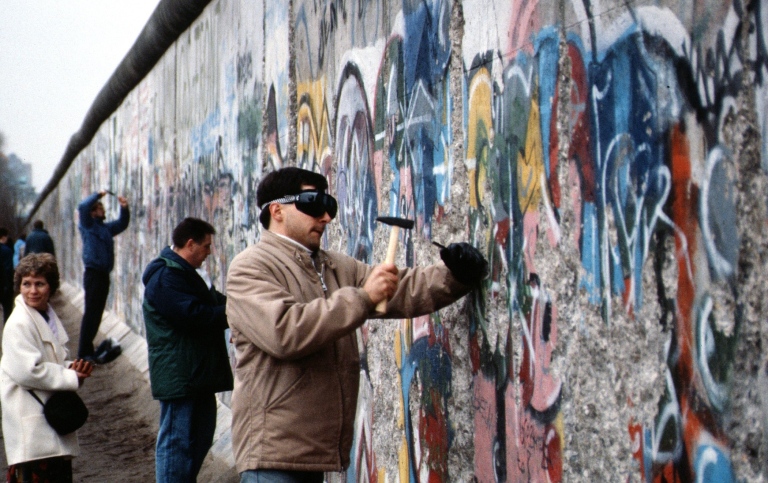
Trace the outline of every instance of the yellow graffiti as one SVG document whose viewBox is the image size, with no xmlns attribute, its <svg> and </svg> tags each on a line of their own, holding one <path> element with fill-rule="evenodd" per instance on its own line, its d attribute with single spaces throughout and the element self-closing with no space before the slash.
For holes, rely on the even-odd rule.
<svg viewBox="0 0 768 483">
<path fill-rule="evenodd" d="M 394 348 L 395 360 L 398 370 L 402 369 L 402 357 L 401 338 L 401 334 L 400 330 L 396 330 L 394 339 Z"/>
<path fill-rule="evenodd" d="M 405 349 L 406 353 L 410 353 L 413 343 L 413 319 L 409 318 L 405 318 L 407 319 L 403 319 L 402 324 L 404 335 L 404 341 Z"/>
<path fill-rule="evenodd" d="M 556 430 L 561 446 L 561 450 L 564 454 L 565 447 L 564 428 L 564 420 L 563 413 L 559 412 L 556 417 L 553 424 Z"/>
<path fill-rule="evenodd" d="M 544 175 L 543 148 L 541 140 L 540 117 L 539 105 L 534 94 L 531 101 L 531 106 L 526 135 L 525 150 L 518 155 L 517 171 L 518 191 L 518 200 L 521 211 L 525 213 L 531 210 L 536 210 L 541 200 L 541 181 Z"/>
<path fill-rule="evenodd" d="M 485 68 L 480 68 L 472 78 L 469 88 L 467 138 L 467 157 L 465 161 L 469 179 L 469 196 L 470 206 L 476 209 L 483 200 L 484 192 L 482 188 L 485 184 L 487 173 L 487 161 L 489 150 L 493 140 L 492 107 L 493 90 L 489 71 Z"/>
<path fill-rule="evenodd" d="M 402 341 L 401 331 L 399 329 L 395 331 L 394 338 L 394 348 L 395 360 L 398 370 L 398 376 L 397 374 L 399 388 L 403 386 L 402 381 L 401 371 L 403 364 Z M 405 428 L 405 412 L 404 414 L 405 402 L 404 395 L 401 388 L 400 395 L 400 407 L 398 413 L 398 428 Z"/>
<path fill-rule="evenodd" d="M 405 437 L 403 436 L 400 447 L 398 460 L 399 476 L 399 481 L 404 482 L 409 481 L 409 458 L 408 447 L 407 442 Z"/>
<path fill-rule="evenodd" d="M 325 79 L 314 80 L 297 84 L 297 98 L 299 103 L 297 113 L 297 164 L 303 168 L 323 172 L 323 168 L 330 168 L 330 166 L 324 166 L 333 156 L 330 135 L 330 124 L 325 95 Z"/>
</svg>

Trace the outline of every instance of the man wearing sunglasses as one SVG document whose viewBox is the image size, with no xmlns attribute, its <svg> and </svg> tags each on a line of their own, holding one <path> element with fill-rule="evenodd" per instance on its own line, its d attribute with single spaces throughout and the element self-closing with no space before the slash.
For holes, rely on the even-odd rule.
<svg viewBox="0 0 768 483">
<path fill-rule="evenodd" d="M 260 241 L 237 255 L 230 265 L 227 278 L 227 315 L 236 356 L 235 383 L 232 398 L 232 445 L 241 482 L 323 482 L 323 472 L 341 471 L 349 466 L 359 382 L 360 364 L 356 331 L 368 318 L 405 318 L 428 314 L 454 302 L 480 283 L 487 271 L 487 263 L 480 252 L 466 243 L 450 245 L 441 251 L 442 263 L 426 267 L 398 269 L 394 264 L 368 265 L 346 255 L 321 249 L 321 240 L 327 224 L 335 217 L 338 209 L 336 200 L 326 192 L 328 185 L 324 175 L 291 167 L 269 173 L 258 186 L 257 197 L 263 228 Z M 377 303 L 388 299 L 386 314 L 375 314 Z"/>
</svg>

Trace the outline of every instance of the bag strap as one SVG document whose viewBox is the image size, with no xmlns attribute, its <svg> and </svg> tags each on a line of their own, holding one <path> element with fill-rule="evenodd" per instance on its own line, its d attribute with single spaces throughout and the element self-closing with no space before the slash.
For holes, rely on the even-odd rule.
<svg viewBox="0 0 768 483">
<path fill-rule="evenodd" d="M 41 399 L 37 396 L 35 392 L 31 390 L 28 390 L 33 397 L 44 407 L 44 404 Z"/>
</svg>

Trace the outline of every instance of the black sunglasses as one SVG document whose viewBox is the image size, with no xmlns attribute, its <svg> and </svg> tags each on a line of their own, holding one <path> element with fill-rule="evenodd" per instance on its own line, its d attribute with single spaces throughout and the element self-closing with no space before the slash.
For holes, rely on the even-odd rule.
<svg viewBox="0 0 768 483">
<path fill-rule="evenodd" d="M 278 203 L 285 204 L 294 203 L 299 211 L 313 217 L 320 217 L 327 213 L 333 219 L 337 215 L 338 205 L 336 199 L 327 193 L 314 191 L 307 191 L 294 195 L 287 195 L 262 205 L 262 210 L 273 203 Z"/>
</svg>

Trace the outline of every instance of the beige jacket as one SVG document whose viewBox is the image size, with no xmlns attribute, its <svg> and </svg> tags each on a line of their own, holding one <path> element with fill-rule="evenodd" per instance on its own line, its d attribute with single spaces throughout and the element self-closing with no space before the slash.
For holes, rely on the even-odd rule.
<svg viewBox="0 0 768 483">
<path fill-rule="evenodd" d="M 340 471 L 349 465 L 360 373 L 359 354 L 355 332 L 373 313 L 375 306 L 362 288 L 372 267 L 340 253 L 320 251 L 317 256 L 322 281 L 308 252 L 301 247 L 266 230 L 259 243 L 244 250 L 230 264 L 227 280 L 227 313 L 236 354 L 235 381 L 232 399 L 232 443 L 238 472 L 256 469 L 272 469 L 314 471 Z M 431 267 L 401 270 L 398 290 L 388 305 L 387 318 L 402 318 L 431 313 L 453 302 L 468 292 L 469 288 L 456 281 L 442 263 Z"/>
<path fill-rule="evenodd" d="M 68 368 L 67 351 L 65 347 L 68 337 L 64 328 L 53 310 L 47 311 L 57 327 L 56 337 L 40 313 L 24 303 L 20 294 L 15 301 L 15 307 L 3 330 L 2 343 L 2 357 L 0 361 L 0 404 L 2 408 L 2 426 L 6 455 L 9 465 L 56 456 L 75 456 L 80 454 L 76 432 L 61 437 L 48 424 L 44 417 L 42 407 L 27 390 L 32 388 L 42 401 L 46 401 L 54 391 L 78 389 L 79 384 L 76 372 Z"/>
</svg>

